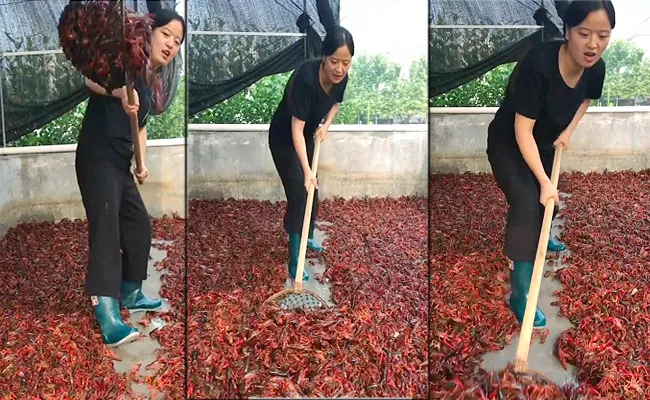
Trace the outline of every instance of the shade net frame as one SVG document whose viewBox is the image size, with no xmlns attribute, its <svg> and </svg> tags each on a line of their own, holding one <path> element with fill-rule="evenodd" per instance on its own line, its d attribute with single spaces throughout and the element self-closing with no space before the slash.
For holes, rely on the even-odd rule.
<svg viewBox="0 0 650 400">
<path fill-rule="evenodd" d="M 482 75 L 503 64 L 520 61 L 535 44 L 544 41 L 561 39 L 563 35 L 563 22 L 561 17 L 569 2 L 565 0 L 429 0 L 430 9 L 429 18 L 429 99 L 448 92 Z"/>
<path fill-rule="evenodd" d="M 192 116 L 216 105 L 241 92 L 264 77 L 292 71 L 307 59 L 320 57 L 322 42 L 329 28 L 339 23 L 340 0 L 257 0 L 253 3 L 247 0 L 193 0 L 188 3 L 188 25 L 190 30 L 188 52 L 191 56 L 188 63 L 188 115 Z"/>
<path fill-rule="evenodd" d="M 89 93 L 85 85 L 85 78 L 67 59 L 60 49 L 57 26 L 62 12 L 70 0 L 0 0 L 0 127 L 2 134 L 0 146 L 5 147 L 11 143 L 59 118 L 76 107 L 88 98 Z M 170 106 L 177 92 L 183 65 L 181 53 L 162 71 L 164 99 L 162 113 Z M 147 1 L 143 0 L 125 0 L 125 7 L 143 14 L 154 12 L 157 8 L 176 9 L 176 0 Z"/>
</svg>

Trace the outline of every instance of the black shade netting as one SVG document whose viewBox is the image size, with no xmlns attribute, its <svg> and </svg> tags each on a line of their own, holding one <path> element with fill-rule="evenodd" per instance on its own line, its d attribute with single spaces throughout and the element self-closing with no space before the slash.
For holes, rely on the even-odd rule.
<svg viewBox="0 0 650 400">
<path fill-rule="evenodd" d="M 188 23 L 192 31 L 213 32 L 209 35 L 198 33 L 191 35 L 188 45 L 189 62 L 188 71 L 188 114 L 194 115 L 221 102 L 238 93 L 264 77 L 293 70 L 306 59 L 321 56 L 321 41 L 326 33 L 326 26 L 332 26 L 339 21 L 339 0 L 193 0 L 188 3 Z M 303 33 L 307 36 L 294 35 Z"/>
<path fill-rule="evenodd" d="M 57 27 L 62 12 L 69 0 L 0 0 L 0 78 L 2 102 L 0 118 L 5 130 L 6 142 L 9 143 L 53 121 L 83 102 L 88 97 L 84 78 L 60 51 L 60 46 Z M 163 81 L 164 109 L 169 106 L 176 92 L 182 66 L 180 56 L 163 71 Z M 158 7 L 175 9 L 175 0 L 150 1 L 140 0 L 125 0 L 125 6 L 142 14 L 155 11 Z M 20 54 L 24 52 L 42 52 L 44 51 L 56 52 L 51 54 Z"/>
<path fill-rule="evenodd" d="M 564 0 L 430 0 L 429 29 L 429 99 L 449 91 L 480 76 L 502 64 L 519 61 L 535 43 L 555 39 L 562 36 L 563 23 L 560 17 L 567 4 Z M 494 25 L 505 26 L 500 28 Z"/>
</svg>

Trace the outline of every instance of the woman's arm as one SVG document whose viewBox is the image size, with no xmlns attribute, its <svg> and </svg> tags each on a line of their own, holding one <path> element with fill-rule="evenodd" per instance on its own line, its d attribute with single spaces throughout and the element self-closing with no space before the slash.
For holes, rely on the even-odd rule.
<svg viewBox="0 0 650 400">
<path fill-rule="evenodd" d="M 121 99 L 125 96 L 125 89 L 124 87 L 113 90 L 109 95 L 105 88 L 89 79 L 85 80 L 86 85 L 90 90 L 99 95 L 109 96 L 115 97 Z"/>
<path fill-rule="evenodd" d="M 569 136 L 573 133 L 580 121 L 584 116 L 586 112 L 590 105 L 591 101 L 590 99 L 586 99 L 579 108 L 571 122 L 564 131 L 563 134 L 566 132 Z"/>
<path fill-rule="evenodd" d="M 144 127 L 143 127 L 139 130 L 137 139 L 139 144 L 139 155 L 136 155 L 136 159 L 138 159 L 137 157 L 139 156 L 142 161 L 143 166 L 147 163 L 144 163 L 146 151 L 147 135 L 147 130 L 146 126 Z"/>
<path fill-rule="evenodd" d="M 515 119 L 515 130 L 516 140 L 522 155 L 529 168 L 533 173 L 540 184 L 542 185 L 550 182 L 550 178 L 546 174 L 540 157 L 538 148 L 533 136 L 533 129 L 535 121 L 517 113 Z"/>
<path fill-rule="evenodd" d="M 311 172 L 311 169 L 309 165 L 307 153 L 305 140 L 303 131 L 304 131 L 305 122 L 292 116 L 292 136 L 294 147 L 298 156 L 302 169 L 304 173 Z"/>
<path fill-rule="evenodd" d="M 323 124 L 323 127 L 325 127 L 325 129 L 329 129 L 329 128 L 333 122 L 339 110 L 339 104 L 335 103 L 330 110 L 327 115 Z"/>
<path fill-rule="evenodd" d="M 581 105 L 574 116 L 571 122 L 565 129 L 558 137 L 554 142 L 554 145 L 556 148 L 561 145 L 564 151 L 568 148 L 573 133 L 580 121 L 583 117 L 587 110 L 589 106 L 591 101 L 589 99 L 585 99 Z"/>
</svg>

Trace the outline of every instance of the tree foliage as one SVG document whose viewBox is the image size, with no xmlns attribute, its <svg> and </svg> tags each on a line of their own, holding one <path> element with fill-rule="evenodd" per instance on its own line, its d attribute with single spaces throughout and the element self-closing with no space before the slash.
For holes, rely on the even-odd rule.
<svg viewBox="0 0 650 400">
<path fill-rule="evenodd" d="M 645 58 L 644 50 L 632 43 L 622 40 L 618 40 L 609 45 L 603 57 L 606 63 L 607 69 L 607 74 L 600 103 L 604 105 L 610 105 L 615 106 L 618 98 L 619 101 L 618 105 L 634 105 L 635 102 L 647 102 L 650 97 L 650 60 Z"/>
<path fill-rule="evenodd" d="M 35 130 L 19 139 L 9 143 L 8 147 L 15 147 L 47 145 L 76 144 L 87 104 L 86 100 L 59 118 L 40 128 Z M 159 116 L 150 116 L 147 125 L 148 139 L 180 138 L 185 135 L 185 87 L 184 80 L 180 80 L 177 94 L 172 104 L 166 112 Z"/>
</svg>

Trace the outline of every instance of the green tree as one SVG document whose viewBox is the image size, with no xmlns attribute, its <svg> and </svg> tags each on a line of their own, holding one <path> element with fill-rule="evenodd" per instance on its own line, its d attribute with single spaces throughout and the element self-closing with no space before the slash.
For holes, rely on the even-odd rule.
<svg viewBox="0 0 650 400">
<path fill-rule="evenodd" d="M 605 83 L 603 89 L 603 102 L 607 105 L 616 105 L 616 99 L 634 99 L 638 97 L 649 97 L 650 88 L 647 84 L 650 77 L 648 73 L 649 62 L 644 59 L 644 53 L 643 49 L 629 42 L 622 40 L 617 40 L 609 45 L 603 57 L 606 63 L 607 69 Z"/>
<path fill-rule="evenodd" d="M 85 111 L 87 104 L 87 99 L 71 110 L 60 117 L 40 128 L 34 130 L 28 134 L 14 141 L 7 143 L 9 147 L 41 146 L 53 145 L 76 144 L 80 127 L 83 120 Z"/>
<path fill-rule="evenodd" d="M 434 97 L 431 101 L 431 107 L 498 107 L 504 95 L 509 77 L 514 67 L 515 63 L 510 63 L 499 66 L 485 74 L 450 91 L 439 96 Z"/>
<path fill-rule="evenodd" d="M 395 110 L 392 106 L 394 102 L 388 99 L 394 98 L 397 94 L 401 71 L 401 66 L 397 63 L 391 61 L 383 55 L 360 55 L 353 63 L 350 70 L 349 85 L 346 90 L 345 99 L 341 106 L 339 123 L 356 123 L 361 122 L 366 123 L 371 122 L 373 118 L 390 117 Z"/>
<path fill-rule="evenodd" d="M 401 81 L 399 100 L 402 107 L 401 113 L 406 116 L 423 115 L 427 114 L 428 78 L 428 65 L 427 58 L 423 56 L 412 63 L 409 72 L 409 76 L 407 81 Z"/>
<path fill-rule="evenodd" d="M 76 144 L 87 104 L 86 100 L 62 116 L 40 128 L 33 131 L 17 140 L 8 143 L 8 147 L 40 146 L 49 145 Z M 151 116 L 147 125 L 148 139 L 178 138 L 185 136 L 185 81 L 181 79 L 176 97 L 166 112 L 159 116 Z"/>
<path fill-rule="evenodd" d="M 176 95 L 168 109 L 160 115 L 150 117 L 147 123 L 147 135 L 148 139 L 157 139 L 180 138 L 185 137 L 186 131 L 185 125 L 186 123 L 186 87 L 185 78 L 181 77 Z"/>
<path fill-rule="evenodd" d="M 216 105 L 190 117 L 190 123 L 199 124 L 265 124 L 271 121 L 275 109 L 281 100 L 285 86 L 291 74 L 288 73 L 265 77 L 236 95 Z"/>
</svg>

